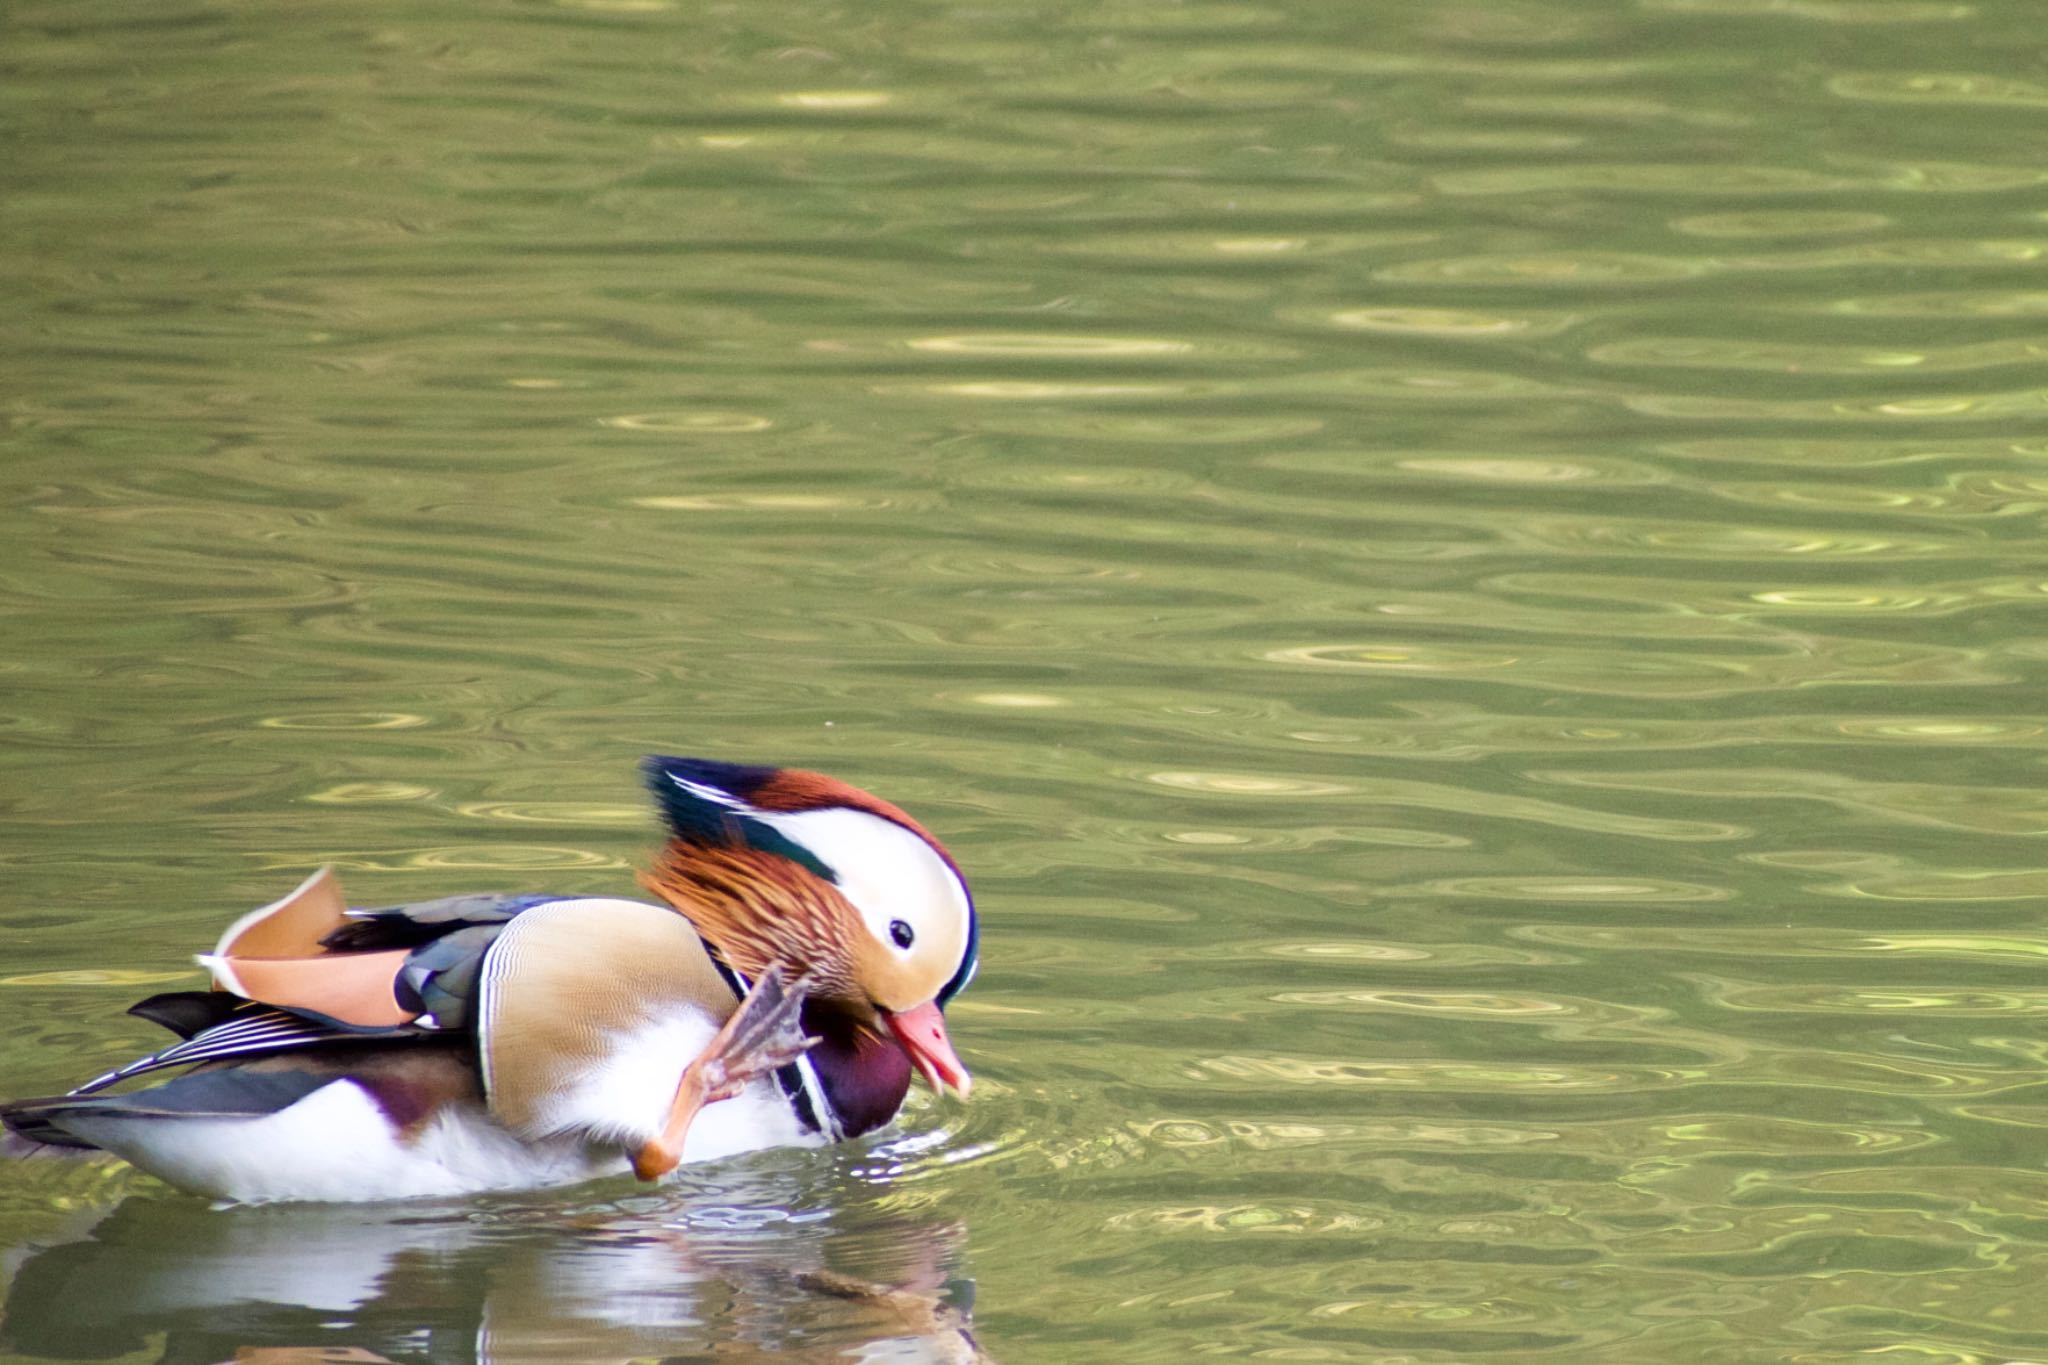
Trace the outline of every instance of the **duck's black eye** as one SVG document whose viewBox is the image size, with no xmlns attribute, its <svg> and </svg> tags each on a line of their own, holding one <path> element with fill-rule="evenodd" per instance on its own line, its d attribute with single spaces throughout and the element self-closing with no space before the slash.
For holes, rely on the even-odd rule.
<svg viewBox="0 0 2048 1365">
<path fill-rule="evenodd" d="M 890 937 L 898 948 L 908 949 L 914 941 L 915 936 L 912 927 L 903 920 L 897 919 L 890 922 L 889 929 Z"/>
</svg>

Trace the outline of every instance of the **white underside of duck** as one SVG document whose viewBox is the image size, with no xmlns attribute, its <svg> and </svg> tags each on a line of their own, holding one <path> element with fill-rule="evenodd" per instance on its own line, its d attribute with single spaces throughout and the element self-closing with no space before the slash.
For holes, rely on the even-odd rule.
<svg viewBox="0 0 2048 1365">
<path fill-rule="evenodd" d="M 459 1196 L 491 1191 L 556 1186 L 629 1173 L 628 1152 L 656 1131 L 686 1063 L 716 1031 L 711 1022 L 696 1016 L 656 1021 L 616 1043 L 608 1059 L 557 1102 L 567 1131 L 531 1140 L 510 1131 L 477 1102 L 444 1106 L 409 1132 L 394 1123 L 374 1097 L 353 1079 L 337 1079 L 278 1112 L 257 1116 L 187 1116 L 75 1113 L 65 1118 L 66 1129 L 152 1175 L 186 1190 L 236 1202 L 361 1202 Z M 684 1163 L 713 1160 L 771 1146 L 820 1144 L 824 1139 L 802 1126 L 773 1079 L 763 1078 L 703 1111 L 686 1136 Z"/>
</svg>

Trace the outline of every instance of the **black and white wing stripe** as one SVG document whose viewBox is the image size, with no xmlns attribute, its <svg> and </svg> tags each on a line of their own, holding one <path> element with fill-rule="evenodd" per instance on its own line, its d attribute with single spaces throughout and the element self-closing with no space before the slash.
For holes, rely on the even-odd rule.
<svg viewBox="0 0 2048 1365">
<path fill-rule="evenodd" d="M 364 1031 L 344 1029 L 318 1020 L 251 1003 L 237 1010 L 222 1022 L 194 1033 L 191 1037 L 83 1083 L 67 1093 L 72 1096 L 89 1095 L 124 1080 L 158 1070 L 224 1058 L 264 1054 L 327 1042 L 361 1040 Z"/>
</svg>

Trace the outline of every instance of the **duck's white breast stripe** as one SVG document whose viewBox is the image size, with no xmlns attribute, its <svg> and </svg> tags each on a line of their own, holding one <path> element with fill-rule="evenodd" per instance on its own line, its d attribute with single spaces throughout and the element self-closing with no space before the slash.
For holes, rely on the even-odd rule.
<svg viewBox="0 0 2048 1365">
<path fill-rule="evenodd" d="M 805 1109 L 815 1119 L 821 1136 L 833 1142 L 843 1140 L 844 1134 L 836 1112 L 827 1099 L 821 1083 L 807 1053 L 776 1073 L 777 1086 L 790 1106 L 792 1114 L 802 1124 Z M 713 965 L 737 998 L 743 999 L 752 989 L 752 981 L 714 956 Z M 798 1096 L 787 1093 L 782 1078 L 787 1071 L 795 1073 L 802 1095 L 803 1105 L 798 1104 Z"/>
<path fill-rule="evenodd" d="M 824 1137 L 835 1142 L 843 1140 L 844 1135 L 837 1114 L 827 1099 L 809 1056 L 805 1055 L 793 1064 L 808 1101 L 811 1113 L 817 1118 Z"/>
</svg>

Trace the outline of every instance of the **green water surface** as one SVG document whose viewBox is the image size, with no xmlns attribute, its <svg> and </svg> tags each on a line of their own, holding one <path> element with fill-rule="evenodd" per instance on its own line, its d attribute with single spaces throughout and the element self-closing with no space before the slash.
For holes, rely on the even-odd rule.
<svg viewBox="0 0 2048 1365">
<path fill-rule="evenodd" d="M 399 1208 L 214 1210 L 120 1167 L 44 1159 L 0 1166 L 9 1358 L 445 1362 L 816 1359 L 1061 1361 L 2014 1362 L 2048 1359 L 2047 871 L 2048 83 L 2039 0 L 1502 0 L 1063 4 L 642 0 L 112 0 L 0 8 L 0 1094 L 58 1091 L 151 1043 L 123 1006 L 200 980 L 189 960 L 230 918 L 328 862 L 360 904 L 494 888 L 623 893 L 653 838 L 632 765 L 649 750 L 822 767 L 905 805 L 947 840 L 983 906 L 984 971 L 949 1017 L 978 1089 L 965 1107 L 920 1096 L 880 1141 L 692 1169 L 683 1180 Z"/>
</svg>

